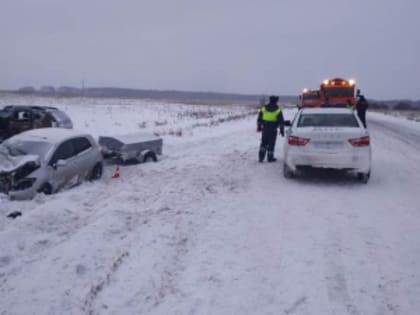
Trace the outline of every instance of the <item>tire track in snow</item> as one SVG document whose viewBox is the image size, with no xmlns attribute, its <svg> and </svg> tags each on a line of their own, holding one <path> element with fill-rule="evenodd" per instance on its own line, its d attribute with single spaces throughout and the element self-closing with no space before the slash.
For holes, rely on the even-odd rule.
<svg viewBox="0 0 420 315">
<path fill-rule="evenodd" d="M 172 176 L 178 176 L 182 178 L 179 173 L 189 169 L 197 169 L 201 162 L 196 160 L 197 140 L 192 140 L 187 144 L 181 145 L 172 155 L 175 160 L 167 159 L 157 165 L 137 165 L 120 168 L 124 175 L 118 180 L 111 179 L 112 166 L 107 167 L 104 173 L 104 178 L 100 182 L 86 183 L 72 189 L 50 196 L 37 195 L 35 208 L 32 202 L 22 202 L 24 217 L 18 223 L 19 228 L 11 231 L 7 228 L 9 224 L 4 226 L 4 238 L 17 242 L 18 237 L 6 236 L 11 233 L 19 233 L 19 229 L 31 229 L 37 232 L 23 244 L 18 244 L 7 248 L 13 248 L 13 253 L 3 249 L 3 257 L 14 260 L 24 258 L 26 263 L 31 263 L 44 258 L 44 254 L 69 241 L 73 237 L 99 220 L 106 214 L 103 210 L 118 199 L 122 203 L 126 202 L 127 195 L 136 196 L 136 191 L 132 190 L 127 194 L 118 194 L 119 187 L 138 187 L 138 180 L 147 180 L 146 184 L 156 187 L 161 186 L 161 182 L 171 181 Z M 203 141 L 199 141 L 199 147 L 208 150 L 214 147 L 214 143 L 223 143 L 222 139 L 226 139 L 226 135 L 221 135 L 207 138 Z M 161 199 L 161 195 L 149 194 L 147 201 L 138 196 L 137 202 L 142 202 L 143 206 Z M 190 161 L 192 157 L 194 163 L 183 165 L 179 170 L 178 174 L 173 174 L 179 164 L 178 159 Z M 201 186 L 200 194 L 204 195 L 212 190 L 211 184 L 205 184 Z M 61 201 L 66 197 L 72 202 L 63 206 Z M 203 166 L 208 164 L 208 156 L 204 153 Z M 142 186 L 137 191 L 149 191 L 150 187 Z M 13 268 L 5 271 L 16 273 L 20 269 Z M 218 157 L 213 159 L 212 164 L 217 163 Z M 16 207 L 15 203 L 8 201 L 11 206 Z M 185 194 L 187 187 L 179 193 Z"/>
<path fill-rule="evenodd" d="M 170 209 L 161 215 L 150 220 L 150 225 L 159 225 L 166 233 L 158 237 L 154 235 L 151 241 L 142 245 L 132 242 L 124 249 L 130 253 L 130 257 L 114 280 L 114 285 L 106 287 L 101 293 L 101 297 L 92 306 L 90 310 L 94 313 L 93 308 L 98 313 L 108 312 L 112 313 L 113 308 L 119 309 L 115 306 L 107 304 L 113 292 L 122 292 L 118 288 L 129 281 L 126 277 L 132 277 L 132 272 L 126 270 L 144 270 L 138 266 L 145 264 L 143 257 L 152 251 L 158 249 L 166 253 L 163 258 L 157 256 L 156 265 L 146 278 L 138 283 L 132 283 L 134 291 L 125 296 L 125 303 L 131 305 L 137 305 L 138 311 L 148 313 L 155 311 L 164 305 L 168 299 L 176 297 L 183 298 L 186 294 L 178 285 L 178 279 L 183 273 L 186 267 L 185 260 L 196 239 L 196 235 L 214 213 L 208 202 L 218 194 L 228 191 L 233 194 L 242 185 L 243 179 L 240 172 L 240 178 L 232 178 L 226 179 L 225 172 L 233 167 L 237 169 L 241 167 L 237 162 L 238 154 L 227 154 L 217 165 L 204 167 L 200 166 L 183 168 L 172 170 L 172 175 L 167 178 L 166 187 L 150 197 L 159 205 L 161 198 L 166 199 L 165 203 L 170 204 Z M 147 239 L 147 231 L 137 230 L 135 238 Z M 171 196 L 167 193 L 171 190 L 186 193 L 186 198 L 179 198 L 176 193 Z M 186 212 L 182 209 L 189 207 L 193 203 L 195 209 Z M 184 178 L 185 183 L 179 182 L 180 177 Z M 154 179 L 160 176 L 153 176 Z"/>
<path fill-rule="evenodd" d="M 396 290 L 399 284 L 399 280 L 390 280 L 390 275 L 385 272 L 382 264 L 384 263 L 382 258 L 378 253 L 378 244 L 380 241 L 378 238 L 377 233 L 370 229 L 365 229 L 360 232 L 364 236 L 366 247 L 367 257 L 371 263 L 372 266 L 375 266 L 375 272 L 378 276 L 379 283 L 376 286 L 377 291 L 379 294 L 379 304 L 375 313 L 375 315 L 397 315 L 400 313 L 398 312 L 399 306 L 397 300 L 399 290 Z"/>
<path fill-rule="evenodd" d="M 103 291 L 106 286 L 110 284 L 112 276 L 115 274 L 123 262 L 125 258 L 129 256 L 129 252 L 124 252 L 116 258 L 106 276 L 102 279 L 96 284 L 92 286 L 86 299 L 83 306 L 83 310 L 87 315 L 91 315 L 95 314 L 94 310 L 93 310 L 92 306 L 99 294 Z"/>
<path fill-rule="evenodd" d="M 207 161 L 200 162 L 179 167 L 179 163 L 168 160 L 161 165 L 143 165 L 130 167 L 130 173 L 124 174 L 122 178 L 118 181 L 111 180 L 83 187 L 83 191 L 77 188 L 55 195 L 43 198 L 37 210 L 42 211 L 49 208 L 50 213 L 44 212 L 43 214 L 30 212 L 19 224 L 27 222 L 31 225 L 40 225 L 35 230 L 41 235 L 45 234 L 50 236 L 51 242 L 45 242 L 31 254 L 29 248 L 19 253 L 27 258 L 26 265 L 40 264 L 50 258 L 52 254 L 81 236 L 89 231 L 91 227 L 103 221 L 104 216 L 112 216 L 119 212 L 118 205 L 124 205 L 127 201 L 135 203 L 142 211 L 146 211 L 145 220 L 151 220 L 172 198 L 174 202 L 183 202 L 187 209 L 191 200 L 199 199 L 207 195 L 213 195 L 217 190 L 210 188 L 223 177 L 223 168 L 218 169 L 214 176 L 207 177 L 206 171 L 219 159 L 214 159 L 209 166 Z M 71 195 L 72 204 L 66 204 L 64 208 L 78 209 L 82 211 L 79 222 L 73 222 L 64 218 L 56 221 L 54 217 L 48 217 L 57 208 L 60 203 Z M 14 275 L 8 273 L 7 279 L 11 280 L 24 269 L 13 267 Z M 186 173 L 193 174 L 193 183 L 183 183 Z M 209 140 L 205 143 L 209 147 L 214 146 L 214 141 Z M 91 287 L 98 288 L 98 282 L 94 282 Z M 187 244 L 182 237 L 179 244 Z M 86 301 L 85 305 L 92 305 L 95 303 Z M 31 221 L 31 213 L 37 221 Z M 102 279 L 110 278 L 105 274 Z M 46 223 L 42 218 L 50 219 Z M 173 168 L 168 173 L 167 167 Z M 1 285 L 6 288 L 6 282 Z M 69 215 L 76 213 L 69 211 Z M 143 181 L 146 176 L 148 181 Z M 230 156 L 225 160 L 231 160 Z M 189 215 L 184 210 L 184 214 Z M 36 233 L 33 238 L 37 238 Z"/>
<path fill-rule="evenodd" d="M 8 239 L 8 243 L 1 247 L 2 253 L 13 262 L 16 261 L 20 262 L 24 265 L 28 265 L 45 259 L 51 251 L 70 241 L 79 232 L 93 224 L 100 219 L 97 212 L 89 209 L 94 203 L 98 210 L 105 206 L 112 197 L 106 190 L 98 189 L 93 183 L 88 189 L 86 195 L 90 198 L 79 206 L 74 207 L 79 210 L 83 209 L 86 211 L 72 211 L 68 209 L 74 205 L 61 206 L 60 195 L 44 196 L 39 196 L 36 207 L 32 209 L 21 219 L 14 225 L 6 227 L 0 232 L 1 238 Z M 20 273 L 25 269 L 12 264 L 3 269 L 4 273 L 9 275 L 0 286 L 0 290 L 8 284 L 8 279 Z M 70 194 L 78 197 L 78 188 L 68 191 L 62 192 L 63 195 Z M 21 232 L 26 230 L 31 231 L 31 237 L 22 240 Z M 70 198 L 74 201 L 75 199 L 77 205 L 77 198 Z"/>
<path fill-rule="evenodd" d="M 358 315 L 362 314 L 358 310 L 354 302 L 350 296 L 347 284 L 346 273 L 342 260 L 341 254 L 343 249 L 341 238 L 339 232 L 330 230 L 330 231 L 327 235 L 328 239 L 326 243 L 325 254 L 326 276 L 327 283 L 328 297 L 331 303 L 331 309 L 333 314 L 338 315 L 343 315 L 345 314 Z"/>
</svg>

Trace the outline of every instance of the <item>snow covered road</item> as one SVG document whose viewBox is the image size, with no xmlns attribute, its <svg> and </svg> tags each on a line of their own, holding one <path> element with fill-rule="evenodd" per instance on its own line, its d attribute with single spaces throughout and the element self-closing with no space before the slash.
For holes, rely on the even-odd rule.
<svg viewBox="0 0 420 315">
<path fill-rule="evenodd" d="M 410 128 L 414 136 L 420 129 L 418 125 L 372 113 L 367 117 L 373 144 L 373 167 L 371 180 L 367 185 L 361 184 L 352 177 L 334 173 L 324 177 L 307 176 L 288 181 L 282 177 L 281 163 L 257 164 L 259 134 L 255 133 L 254 116 L 205 127 L 198 127 L 178 138 L 166 136 L 163 159 L 159 163 L 128 166 L 121 168 L 122 176 L 119 180 L 110 179 L 113 168 L 107 169 L 103 180 L 97 183 L 88 183 L 53 196 L 39 196 L 30 202 L 12 202 L 0 196 L 0 314 L 372 314 L 376 315 L 417 314 L 420 307 L 420 208 L 419 204 L 420 157 L 415 138 L 403 142 L 398 131 Z M 22 210 L 23 216 L 15 220 L 7 220 L 4 215 L 14 210 Z M 97 110 L 96 120 L 108 119 L 109 110 Z M 98 132 L 93 122 L 87 118 L 81 124 Z M 278 138 L 276 155 L 281 157 L 283 138 Z M 73 114 L 83 117 L 83 108 L 76 107 Z M 286 111 L 290 119 L 294 111 Z"/>
<path fill-rule="evenodd" d="M 401 119 L 393 119 L 393 117 L 385 117 L 382 115 L 378 115 L 380 116 L 374 114 L 372 120 L 371 118 L 369 127 L 375 130 L 379 130 L 379 132 L 384 134 L 389 135 L 393 138 L 397 138 L 408 145 L 415 148 L 420 152 L 420 129 L 414 127 L 418 126 L 420 123 L 406 120 L 403 125 L 401 122 Z"/>
</svg>

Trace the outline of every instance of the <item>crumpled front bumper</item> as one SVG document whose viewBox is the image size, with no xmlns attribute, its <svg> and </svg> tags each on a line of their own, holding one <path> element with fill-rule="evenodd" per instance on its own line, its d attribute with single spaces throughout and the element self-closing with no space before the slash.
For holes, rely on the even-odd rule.
<svg viewBox="0 0 420 315">
<path fill-rule="evenodd" d="M 24 200 L 31 199 L 36 195 L 38 187 L 37 182 L 33 183 L 32 186 L 25 189 L 18 190 L 13 188 L 13 179 L 11 174 L 0 174 L 0 193 L 7 195 L 8 195 L 10 199 L 15 200 Z"/>
<path fill-rule="evenodd" d="M 6 174 L 2 173 L 4 174 L 0 174 L 0 193 L 6 194 L 10 191 L 12 184 L 12 178 L 10 174 Z"/>
<path fill-rule="evenodd" d="M 37 188 L 34 186 L 24 190 L 19 190 L 9 191 L 8 195 L 11 200 L 26 200 L 34 198 L 37 193 Z"/>
</svg>

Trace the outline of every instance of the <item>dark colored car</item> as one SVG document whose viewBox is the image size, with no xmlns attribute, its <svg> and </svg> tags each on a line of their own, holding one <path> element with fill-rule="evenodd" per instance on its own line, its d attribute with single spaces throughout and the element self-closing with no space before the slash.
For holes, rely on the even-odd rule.
<svg viewBox="0 0 420 315">
<path fill-rule="evenodd" d="M 55 127 L 72 129 L 73 125 L 71 119 L 62 111 L 55 107 L 39 106 L 9 105 L 0 110 L 0 142 L 4 141 L 12 136 L 27 130 L 40 128 Z"/>
</svg>

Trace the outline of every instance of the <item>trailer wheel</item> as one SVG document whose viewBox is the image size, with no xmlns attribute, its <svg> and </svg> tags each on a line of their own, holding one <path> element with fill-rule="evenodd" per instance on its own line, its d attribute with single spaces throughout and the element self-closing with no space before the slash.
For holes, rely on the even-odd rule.
<svg viewBox="0 0 420 315">
<path fill-rule="evenodd" d="M 137 152 L 134 160 L 138 163 L 142 163 L 145 162 L 145 154 L 144 156 L 143 152 Z"/>
<path fill-rule="evenodd" d="M 358 180 L 362 182 L 363 183 L 367 184 L 370 178 L 370 172 L 366 173 L 357 173 L 357 176 Z"/>
<path fill-rule="evenodd" d="M 144 157 L 144 162 L 149 162 L 154 161 L 152 162 L 157 162 L 157 157 L 155 153 L 153 152 L 148 152 Z"/>
</svg>

